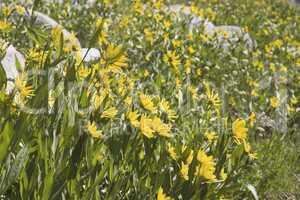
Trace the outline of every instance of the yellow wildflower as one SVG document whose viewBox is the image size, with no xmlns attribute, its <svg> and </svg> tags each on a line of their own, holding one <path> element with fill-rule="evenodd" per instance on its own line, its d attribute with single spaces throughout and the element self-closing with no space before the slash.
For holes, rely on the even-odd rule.
<svg viewBox="0 0 300 200">
<path fill-rule="evenodd" d="M 243 142 L 245 152 L 247 153 L 249 157 L 253 159 L 257 159 L 257 154 L 252 152 L 251 149 L 252 149 L 250 143 L 249 143 L 246 141 Z"/>
<path fill-rule="evenodd" d="M 11 28 L 11 24 L 5 21 L 0 20 L 0 31 L 7 31 Z"/>
<path fill-rule="evenodd" d="M 243 141 L 246 140 L 247 136 L 248 128 L 246 128 L 246 121 L 242 119 L 237 119 L 233 122 L 232 127 L 232 129 L 235 141 L 239 144 Z"/>
<path fill-rule="evenodd" d="M 191 54 L 193 54 L 197 51 L 191 46 L 188 47 L 188 52 Z"/>
<path fill-rule="evenodd" d="M 3 6 L 2 11 L 2 13 L 5 15 L 3 16 L 7 16 L 6 17 L 10 15 L 13 10 L 13 7 L 9 6 Z"/>
<path fill-rule="evenodd" d="M 91 69 L 83 66 L 80 66 L 78 70 L 78 73 L 79 77 L 83 79 L 89 76 L 91 72 Z"/>
<path fill-rule="evenodd" d="M 143 115 L 142 114 L 140 121 L 140 125 L 141 133 L 147 137 L 148 138 L 153 138 L 154 136 L 154 130 L 152 128 L 152 120 L 148 118 L 147 118 Z"/>
<path fill-rule="evenodd" d="M 97 130 L 97 127 L 95 123 L 94 122 L 90 123 L 92 122 L 88 122 L 88 125 L 87 123 L 86 127 L 90 135 L 95 138 L 101 138 L 102 136 L 102 132 L 101 130 Z"/>
<path fill-rule="evenodd" d="M 171 198 L 167 196 L 163 193 L 163 191 L 162 187 L 160 187 L 157 194 L 157 200 L 171 200 Z"/>
<path fill-rule="evenodd" d="M 186 160 L 186 163 L 189 165 L 192 163 L 194 155 L 194 151 L 192 150 L 191 150 Z"/>
<path fill-rule="evenodd" d="M 116 46 L 109 44 L 104 54 L 104 59 L 101 60 L 102 63 L 106 65 L 109 71 L 116 73 L 120 72 L 122 69 L 128 66 L 127 61 L 128 63 L 128 59 L 127 57 L 122 51 L 122 46 L 120 45 Z"/>
<path fill-rule="evenodd" d="M 192 97 L 193 100 L 197 100 L 198 98 L 198 89 L 195 87 L 191 85 L 189 86 L 187 87 L 189 88 L 187 88 L 190 93 L 191 93 Z"/>
<path fill-rule="evenodd" d="M 217 137 L 216 133 L 212 131 L 206 131 L 208 132 L 204 132 L 206 133 L 204 134 L 207 139 L 210 143 L 214 141 Z"/>
<path fill-rule="evenodd" d="M 218 93 L 217 93 L 212 89 L 210 89 L 210 86 L 206 83 L 205 82 L 206 94 L 208 100 L 214 107 L 218 109 L 220 107 L 221 103 Z"/>
<path fill-rule="evenodd" d="M 21 99 L 28 98 L 34 96 L 34 91 L 32 86 L 26 86 L 27 80 L 27 75 L 24 73 L 21 74 L 16 78 L 15 83 L 16 88 L 20 93 Z"/>
<path fill-rule="evenodd" d="M 144 32 L 146 41 L 148 41 L 152 44 L 154 40 L 154 34 L 151 30 L 150 32 L 150 29 L 146 28 L 145 30 L 144 28 Z"/>
<path fill-rule="evenodd" d="M 250 117 L 249 115 L 250 127 L 253 127 L 256 119 L 256 116 L 254 112 L 251 112 Z"/>
<path fill-rule="evenodd" d="M 124 101 L 127 106 L 130 106 L 132 103 L 132 97 L 129 96 L 127 97 L 126 98 Z"/>
<path fill-rule="evenodd" d="M 172 23 L 168 20 L 164 20 L 163 23 L 165 29 L 169 29 L 171 27 Z"/>
<path fill-rule="evenodd" d="M 107 90 L 103 90 L 100 94 L 95 96 L 95 101 L 94 99 L 95 105 L 95 109 L 98 109 L 103 102 L 106 97 L 107 97 L 108 93 L 108 92 Z"/>
<path fill-rule="evenodd" d="M 108 38 L 107 40 L 108 36 L 108 33 L 105 31 L 101 31 L 99 34 L 98 39 L 98 43 L 101 45 L 109 43 L 108 42 Z"/>
<path fill-rule="evenodd" d="M 182 41 L 180 40 L 173 40 L 172 43 L 174 47 L 175 48 L 180 47 L 182 45 Z M 170 53 L 171 53 L 171 52 L 170 51 Z M 174 53 L 175 53 L 175 52 L 174 51 Z"/>
<path fill-rule="evenodd" d="M 112 108 L 107 109 L 104 111 L 103 112 L 101 115 L 101 118 L 105 118 L 112 119 L 115 117 L 118 112 L 118 110 L 114 107 L 110 107 Z"/>
<path fill-rule="evenodd" d="M 153 113 L 157 112 L 156 111 L 156 107 L 155 107 L 151 97 L 142 93 L 139 95 L 140 101 L 141 103 L 144 108 L 149 111 Z"/>
<path fill-rule="evenodd" d="M 138 127 L 139 125 L 139 121 L 137 120 L 139 116 L 137 113 L 137 111 L 133 111 L 135 112 L 130 112 L 127 114 L 127 118 L 128 118 L 130 122 L 133 127 Z"/>
<path fill-rule="evenodd" d="M 176 70 L 178 67 L 181 63 L 180 59 L 178 55 L 177 56 L 175 51 L 166 51 L 168 52 L 164 55 L 163 60 L 163 61 L 169 65 L 173 66 Z"/>
<path fill-rule="evenodd" d="M 167 113 L 168 117 L 168 119 L 170 119 L 171 120 L 176 118 L 177 116 L 176 117 L 176 112 L 170 108 L 169 102 L 167 100 L 163 99 L 162 99 L 159 105 L 160 105 L 160 109 L 164 112 Z"/>
<path fill-rule="evenodd" d="M 202 163 L 214 162 L 213 161 L 213 157 L 211 156 L 209 156 L 205 153 L 206 152 L 200 149 L 197 154 L 197 160 Z"/>
<path fill-rule="evenodd" d="M 196 175 L 204 178 L 210 182 L 216 181 L 216 176 L 214 175 L 215 171 L 215 163 L 213 160 L 213 156 L 208 156 L 204 151 L 200 149 L 197 154 L 197 160 L 201 163 L 197 166 L 196 171 Z"/>
<path fill-rule="evenodd" d="M 152 126 L 153 130 L 154 130 L 160 135 L 166 137 L 171 137 L 170 130 L 171 130 L 171 126 L 167 124 L 165 124 L 159 119 L 161 118 L 155 117 L 154 118 L 152 121 Z"/>
<path fill-rule="evenodd" d="M 220 176 L 222 180 L 226 180 L 228 176 L 225 172 L 224 169 L 225 168 L 222 168 L 220 174 Z"/>
<path fill-rule="evenodd" d="M 16 11 L 19 15 L 24 15 L 25 13 L 25 8 L 24 7 L 20 5 L 16 5 L 15 7 Z"/>
<path fill-rule="evenodd" d="M 133 6 L 134 10 L 134 11 L 141 15 L 143 15 L 144 11 L 144 5 L 140 2 L 142 1 L 138 0 L 136 1 L 135 2 Z"/>
<path fill-rule="evenodd" d="M 176 160 L 177 159 L 177 155 L 174 147 L 170 145 L 172 144 L 168 143 L 167 148 L 167 150 L 173 160 Z"/>
<path fill-rule="evenodd" d="M 271 97 L 270 100 L 270 104 L 273 108 L 277 108 L 279 105 L 279 99 L 278 98 L 274 96 L 275 97 Z"/>
<path fill-rule="evenodd" d="M 186 180 L 189 180 L 188 174 L 189 170 L 189 165 L 184 163 L 185 162 L 181 162 L 181 168 L 180 172 L 182 177 Z"/>
<path fill-rule="evenodd" d="M 56 48 L 58 49 L 60 46 L 61 39 L 62 35 L 62 30 L 63 30 L 61 26 L 57 25 L 58 26 L 53 27 L 51 31 L 51 34 L 53 42 Z"/>
</svg>

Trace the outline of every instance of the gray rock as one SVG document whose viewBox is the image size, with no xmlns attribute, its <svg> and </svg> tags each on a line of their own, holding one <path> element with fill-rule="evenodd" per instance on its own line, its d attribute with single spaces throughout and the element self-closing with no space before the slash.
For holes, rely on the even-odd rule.
<svg viewBox="0 0 300 200">
<path fill-rule="evenodd" d="M 16 50 L 14 46 L 10 45 L 7 49 L 4 57 L 1 62 L 2 65 L 6 73 L 7 79 L 8 79 L 6 91 L 8 93 L 10 93 L 14 87 L 14 82 L 13 82 L 17 77 L 19 74 L 17 67 L 17 62 L 19 62 L 21 70 L 23 70 L 25 66 L 25 59 L 23 55 L 19 52 Z"/>
<path fill-rule="evenodd" d="M 206 19 L 205 20 L 200 17 L 195 15 L 191 13 L 191 11 L 190 7 L 184 6 L 180 4 L 170 5 L 166 10 L 168 12 L 173 12 L 179 14 L 181 14 L 192 17 L 190 25 L 190 31 L 191 31 L 196 27 L 202 24 L 204 25 L 204 31 L 207 35 L 214 36 L 216 33 L 224 31 L 228 33 L 229 38 L 230 42 L 237 42 L 241 37 L 245 43 L 246 47 L 250 50 L 254 49 L 255 44 L 249 34 L 247 33 L 244 34 L 242 30 L 239 26 L 232 25 L 226 26 L 227 25 L 215 26 L 213 23 Z M 221 45 L 222 47 L 226 49 L 228 48 L 230 44 L 222 39 L 222 37 L 218 37 L 218 41 Z"/>
<path fill-rule="evenodd" d="M 42 25 L 51 28 L 53 28 L 59 25 L 61 25 L 55 21 L 55 20 L 48 16 L 40 12 L 36 11 L 33 14 L 35 18 L 35 24 L 38 25 Z M 63 27 L 63 30 L 62 30 L 64 38 L 69 38 L 71 35 L 71 33 L 65 29 Z M 79 40 L 76 37 L 76 42 L 79 47 L 81 47 Z M 28 18 L 32 17 L 28 14 L 25 16 Z"/>
<path fill-rule="evenodd" d="M 96 61 L 100 59 L 100 51 L 98 49 L 94 48 L 89 49 L 89 50 L 88 52 L 88 48 L 82 48 L 81 51 L 81 57 L 84 58 L 84 62 L 91 62 Z"/>
</svg>

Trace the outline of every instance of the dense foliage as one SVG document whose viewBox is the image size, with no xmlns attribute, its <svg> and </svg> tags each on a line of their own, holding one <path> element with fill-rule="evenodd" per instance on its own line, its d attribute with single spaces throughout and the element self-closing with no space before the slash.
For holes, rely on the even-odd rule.
<svg viewBox="0 0 300 200">
<path fill-rule="evenodd" d="M 297 190 L 300 186 L 299 144 L 300 30 L 300 9 L 280 0 L 196 0 L 189 4 L 191 16 L 169 11 L 165 8 L 179 1 L 165 0 L 134 1 L 116 0 L 99 0 L 92 7 L 82 1 L 75 5 L 70 0 L 62 4 L 37 1 L 28 1 L 22 5 L 13 0 L 2 0 L 0 16 L 0 60 L 4 57 L 7 47 L 11 44 L 26 57 L 25 69 L 20 69 L 20 75 L 14 82 L 16 87 L 10 92 L 6 91 L 6 74 L 0 64 L 0 199 L 202 199 L 267 199 L 300 198 Z M 198 16 L 219 25 L 236 25 L 241 26 L 244 34 L 249 33 L 255 44 L 253 48 L 248 48 L 241 38 L 231 44 L 228 32 L 220 30 L 213 36 L 205 34 L 203 21 L 193 28 L 189 26 L 192 16 Z M 36 25 L 34 17 L 30 16 L 35 11 L 43 12 L 59 22 L 60 26 L 51 27 Z M 84 57 L 79 52 L 82 47 L 99 49 L 101 58 L 90 62 L 83 62 Z M 67 38 L 63 36 L 63 28 L 73 33 Z M 230 45 L 225 47 L 220 43 L 229 41 Z M 76 41 L 77 36 L 81 46 Z"/>
</svg>

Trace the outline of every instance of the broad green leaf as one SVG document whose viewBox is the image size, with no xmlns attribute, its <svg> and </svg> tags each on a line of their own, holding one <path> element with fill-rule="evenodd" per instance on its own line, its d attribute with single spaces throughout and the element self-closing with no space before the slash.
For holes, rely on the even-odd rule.
<svg viewBox="0 0 300 200">
<path fill-rule="evenodd" d="M 20 150 L 12 164 L 6 176 L 3 184 L 4 188 L 0 191 L 1 194 L 7 190 L 13 183 L 18 181 L 19 175 L 22 169 L 28 158 L 28 150 L 27 145 Z"/>
<path fill-rule="evenodd" d="M 0 139 L 0 163 L 2 163 L 5 159 L 8 153 L 9 147 L 11 143 L 13 137 L 15 133 L 12 123 L 7 121 L 5 124 L 3 131 L 1 132 Z"/>
<path fill-rule="evenodd" d="M 7 79 L 5 70 L 4 70 L 2 65 L 0 61 L 0 90 L 3 88 L 5 88 L 7 83 Z"/>
</svg>

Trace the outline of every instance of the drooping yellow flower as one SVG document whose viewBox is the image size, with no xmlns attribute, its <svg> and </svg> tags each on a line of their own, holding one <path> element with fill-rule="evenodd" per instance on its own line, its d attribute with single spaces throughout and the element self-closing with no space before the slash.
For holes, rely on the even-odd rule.
<svg viewBox="0 0 300 200">
<path fill-rule="evenodd" d="M 139 127 L 139 123 L 138 118 L 139 116 L 137 111 L 133 111 L 135 112 L 129 112 L 127 115 L 128 120 L 129 118 L 130 124 L 134 127 Z"/>
<path fill-rule="evenodd" d="M 115 117 L 118 112 L 118 110 L 114 107 L 110 107 L 112 108 L 109 108 L 102 112 L 104 113 L 101 114 L 101 118 L 105 118 L 112 119 Z"/>
<path fill-rule="evenodd" d="M 152 121 L 151 119 L 146 117 L 147 116 L 142 115 L 140 121 L 140 125 L 141 133 L 147 137 L 148 138 L 153 138 L 154 136 L 154 130 L 152 128 Z"/>
<path fill-rule="evenodd" d="M 246 140 L 247 136 L 248 128 L 246 128 L 246 121 L 243 119 L 237 119 L 233 122 L 232 127 L 233 135 L 236 142 L 239 144 L 245 140 Z"/>
<path fill-rule="evenodd" d="M 169 143 L 168 142 L 167 149 L 167 150 L 173 160 L 176 160 L 177 159 L 177 155 L 174 147 Z"/>
<path fill-rule="evenodd" d="M 87 123 L 86 127 L 89 133 L 92 137 L 97 138 L 97 139 L 102 137 L 102 132 L 101 130 L 97 130 L 97 126 L 96 126 L 95 122 L 88 122 L 88 125 Z"/>
<path fill-rule="evenodd" d="M 189 165 L 184 163 L 185 162 L 181 162 L 181 167 L 180 171 L 181 175 L 185 180 L 189 180 L 189 175 L 188 177 L 189 169 Z"/>
<path fill-rule="evenodd" d="M 27 82 L 27 74 L 25 73 L 20 74 L 16 79 L 15 82 L 16 89 L 19 91 L 21 99 L 24 99 L 34 96 L 34 91 L 32 86 L 26 86 Z"/>
<path fill-rule="evenodd" d="M 279 99 L 278 98 L 274 96 L 275 97 L 271 97 L 270 100 L 270 104 L 273 108 L 277 108 L 279 105 Z"/>
<path fill-rule="evenodd" d="M 160 187 L 157 194 L 157 200 L 171 200 L 171 198 L 164 194 L 163 189 L 164 188 Z"/>
<path fill-rule="evenodd" d="M 140 101 L 143 107 L 147 110 L 153 113 L 157 112 L 156 111 L 156 107 L 155 107 L 151 97 L 142 93 L 139 96 Z"/>
<path fill-rule="evenodd" d="M 171 126 L 162 122 L 159 117 L 154 117 L 152 121 L 152 126 L 153 130 L 154 130 L 160 135 L 166 137 L 171 137 L 171 132 L 170 134 L 171 128 Z"/>
</svg>

